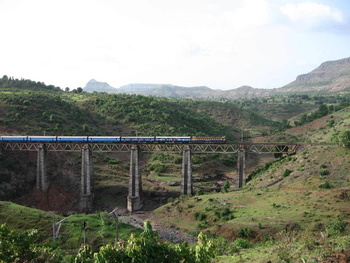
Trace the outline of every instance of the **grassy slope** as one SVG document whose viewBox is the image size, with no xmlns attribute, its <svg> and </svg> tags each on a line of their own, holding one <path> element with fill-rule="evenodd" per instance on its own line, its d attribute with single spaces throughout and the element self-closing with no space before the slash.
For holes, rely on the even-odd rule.
<svg viewBox="0 0 350 263">
<path fill-rule="evenodd" d="M 205 230 L 233 239 L 237 238 L 238 231 L 243 228 L 250 228 L 254 234 L 249 240 L 262 242 L 247 250 L 238 249 L 236 253 L 232 252 L 230 256 L 222 256 L 219 262 L 265 262 L 269 260 L 275 261 L 290 262 L 297 260 L 313 260 L 339 257 L 346 257 L 350 239 L 348 235 L 342 236 L 332 235 L 328 237 L 322 238 L 320 232 L 327 233 L 327 229 L 336 222 L 337 218 L 344 218 L 349 232 L 350 198 L 350 150 L 333 146 L 317 146 L 308 148 L 293 156 L 285 159 L 271 166 L 247 184 L 245 189 L 225 194 L 211 194 L 174 202 L 155 211 L 163 215 L 164 221 L 192 231 Z M 349 128 L 350 110 L 347 108 L 302 126 L 288 130 L 286 132 L 265 138 L 269 141 L 279 140 L 284 141 L 292 139 L 296 141 L 317 142 L 331 142 L 331 137 L 344 130 Z M 230 220 L 219 218 L 216 214 L 226 208 L 236 217 Z M 300 228 L 304 231 L 298 232 L 281 232 L 281 230 L 296 227 Z M 263 240 L 269 235 L 274 236 L 275 241 L 269 241 Z M 288 170 L 290 174 L 284 178 L 283 173 Z M 331 120 L 335 120 L 333 126 L 327 125 Z M 330 186 L 329 190 L 321 187 L 326 185 Z M 338 252 L 346 249 L 346 253 Z M 167 212 L 168 216 L 164 217 Z"/>
<path fill-rule="evenodd" d="M 194 219 L 194 212 L 205 212 L 208 217 L 208 229 L 218 225 L 222 227 L 228 226 L 232 229 L 239 229 L 245 226 L 257 228 L 259 222 L 268 229 L 282 229 L 290 220 L 306 227 L 321 214 L 325 215 L 322 219 L 326 223 L 328 219 L 326 215 L 336 213 L 345 215 L 350 212 L 347 201 L 339 201 L 338 197 L 342 191 L 350 189 L 350 162 L 345 160 L 349 160 L 350 151 L 337 148 L 320 148 L 314 147 L 296 155 L 284 162 L 280 162 L 249 182 L 243 190 L 238 190 L 228 193 L 216 193 L 200 196 L 204 200 L 198 201 L 196 197 L 189 198 L 176 204 L 172 203 L 159 209 L 159 213 L 169 210 L 170 216 L 164 220 L 177 221 L 184 227 L 190 230 L 196 230 L 200 221 Z M 235 219 L 225 222 L 215 219 L 215 211 L 227 207 L 233 212 Z M 324 190 L 318 187 L 327 180 L 334 188 Z M 179 217 L 172 218 L 173 213 L 179 210 L 183 211 Z M 287 169 L 291 170 L 290 175 L 284 178 L 282 174 Z M 305 217 L 303 213 L 312 210 L 316 213 Z M 328 175 L 320 175 L 324 170 L 328 171 Z M 323 160 L 327 156 L 327 161 Z"/>
<path fill-rule="evenodd" d="M 268 141 L 273 142 L 279 141 L 283 142 L 288 141 L 293 142 L 322 143 L 332 143 L 332 137 L 340 132 L 350 128 L 350 106 L 341 110 L 325 116 L 308 123 L 301 126 L 289 129 L 284 132 L 275 134 L 275 135 L 257 138 L 255 138 L 255 142 L 259 141 L 264 142 Z M 331 122 L 335 122 L 331 125 L 329 123 Z"/>
<path fill-rule="evenodd" d="M 106 213 L 101 212 L 99 213 L 86 215 L 80 214 L 70 215 L 62 225 L 59 236 L 57 240 L 58 244 L 62 245 L 61 249 L 78 249 L 83 241 L 83 225 L 86 221 L 86 235 L 87 243 L 91 245 L 95 248 L 101 245 L 114 241 L 116 233 L 116 228 L 113 219 Z M 57 222 L 63 219 L 65 217 L 59 215 L 55 215 L 50 212 L 47 212 L 36 209 L 18 205 L 10 202 L 0 201 L 0 220 L 1 224 L 6 223 L 11 229 L 24 231 L 30 229 L 37 229 L 40 237 L 40 240 L 45 243 L 50 243 L 52 239 L 52 222 Z M 127 224 L 119 223 L 119 237 L 125 239 L 129 237 L 131 232 L 138 234 L 142 231 Z"/>
<path fill-rule="evenodd" d="M 264 242 L 267 236 L 273 236 L 278 241 L 267 244 L 261 244 L 250 250 L 242 251 L 238 254 L 233 253 L 235 260 L 239 260 L 240 256 L 246 259 L 241 262 L 265 262 L 269 259 L 279 259 L 278 251 L 281 245 L 280 240 L 286 239 L 288 235 L 280 231 L 284 229 L 296 229 L 300 228 L 305 231 L 293 241 L 298 249 L 301 245 L 296 242 L 306 243 L 305 237 L 314 240 L 320 239 L 320 232 L 325 232 L 327 227 L 335 221 L 338 217 L 343 218 L 349 223 L 350 207 L 350 157 L 350 150 L 335 148 L 325 148 L 313 147 L 271 167 L 266 171 L 255 178 L 242 190 L 225 193 L 214 193 L 195 197 L 181 198 L 158 209 L 154 212 L 165 222 L 190 231 L 209 231 L 226 237 L 232 240 L 236 238 L 239 230 L 243 228 L 250 228 L 254 234 L 249 240 L 255 242 Z M 318 253 L 315 248 L 323 250 L 314 244 L 315 250 L 304 249 L 292 253 L 294 258 L 297 253 L 311 259 L 313 253 Z M 235 218 L 232 219 L 218 216 L 224 209 L 229 210 Z M 326 189 L 318 187 L 328 181 L 332 188 Z M 285 179 L 282 175 L 287 168 L 292 171 Z M 341 243 L 337 238 L 336 243 L 344 245 L 344 249 L 348 243 Z M 333 245 L 332 254 L 340 246 Z M 321 175 L 323 170 L 327 170 L 328 175 Z M 232 260 L 231 255 L 227 260 Z M 350 230 L 349 224 L 347 229 Z"/>
</svg>

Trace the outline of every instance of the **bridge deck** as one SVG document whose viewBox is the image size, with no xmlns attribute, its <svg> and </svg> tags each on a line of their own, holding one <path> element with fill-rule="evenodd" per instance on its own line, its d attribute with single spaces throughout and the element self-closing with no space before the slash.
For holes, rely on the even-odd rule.
<svg viewBox="0 0 350 263">
<path fill-rule="evenodd" d="M 205 144 L 137 144 L 141 151 L 148 152 L 158 151 L 169 152 L 182 152 L 184 147 L 188 145 L 193 153 L 236 153 L 242 151 L 261 154 L 264 153 L 289 153 L 287 154 L 295 153 L 298 149 L 314 145 L 336 145 L 327 143 L 319 144 L 289 143 L 246 143 Z M 84 146 L 88 145 L 92 151 L 101 152 L 130 152 L 131 147 L 136 144 L 116 143 L 88 143 L 84 142 L 80 143 L 72 142 L 67 142 L 63 143 L 59 142 L 50 142 L 48 143 L 44 143 L 47 151 L 82 151 Z M 33 142 L 2 142 L 0 147 L 4 150 L 31 151 L 37 151 L 43 143 Z"/>
</svg>

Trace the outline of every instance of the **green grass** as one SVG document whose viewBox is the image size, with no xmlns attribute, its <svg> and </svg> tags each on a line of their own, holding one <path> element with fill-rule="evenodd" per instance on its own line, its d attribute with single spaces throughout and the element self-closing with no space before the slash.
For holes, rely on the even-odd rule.
<svg viewBox="0 0 350 263">
<path fill-rule="evenodd" d="M 115 222 L 111 216 L 105 212 L 100 212 L 93 214 L 76 214 L 68 216 L 62 224 L 59 235 L 56 241 L 56 246 L 58 245 L 63 249 L 78 249 L 84 241 L 84 231 L 86 243 L 95 248 L 108 243 L 113 243 L 116 237 L 116 227 Z M 52 237 L 52 223 L 62 220 L 64 217 L 59 215 L 55 215 L 50 212 L 47 212 L 32 208 L 22 206 L 9 202 L 0 201 L 0 224 L 7 224 L 11 229 L 20 230 L 36 229 L 38 230 L 41 242 L 47 243 L 51 243 Z M 130 225 L 118 222 L 118 238 L 127 239 L 131 233 L 139 234 L 143 231 Z M 85 231 L 83 230 L 85 221 Z"/>
<path fill-rule="evenodd" d="M 339 196 L 341 192 L 350 189 L 350 178 L 348 172 L 350 168 L 350 162 L 344 163 L 344 156 L 350 151 L 339 148 L 324 148 L 314 147 L 292 157 L 278 162 L 252 180 L 244 189 L 239 191 L 235 190 L 228 193 L 212 193 L 198 197 L 180 198 L 180 202 L 171 203 L 156 210 L 157 214 L 162 215 L 163 219 L 188 230 L 205 230 L 220 233 L 230 238 L 234 237 L 234 232 L 246 226 L 260 233 L 276 233 L 290 223 L 296 223 L 303 229 L 311 229 L 317 224 L 327 225 L 332 219 L 338 216 L 346 216 L 349 212 L 349 201 L 340 199 Z M 226 208 L 233 212 L 234 219 L 227 218 L 223 220 L 216 217 L 216 212 Z M 204 213 L 206 217 L 204 224 L 194 217 L 194 213 Z M 333 186 L 329 189 L 322 189 L 318 187 L 326 181 Z M 284 179 L 266 189 L 266 186 L 280 178 Z M 318 174 L 322 169 L 326 169 L 330 172 L 323 176 Z M 287 177 L 283 177 L 283 171 L 288 170 L 292 171 Z M 174 218 L 175 211 L 183 211 Z"/>
</svg>

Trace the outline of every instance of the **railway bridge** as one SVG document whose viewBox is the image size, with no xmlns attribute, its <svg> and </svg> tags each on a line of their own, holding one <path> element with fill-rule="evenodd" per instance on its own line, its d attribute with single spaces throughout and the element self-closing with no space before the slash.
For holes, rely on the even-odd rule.
<svg viewBox="0 0 350 263">
<path fill-rule="evenodd" d="M 141 143 L 122 143 L 78 142 L 26 142 L 0 142 L 0 153 L 4 154 L 7 151 L 33 151 L 37 152 L 37 164 L 36 187 L 44 192 L 48 190 L 50 184 L 47 172 L 47 151 L 68 151 L 81 152 L 82 159 L 81 166 L 80 201 L 81 210 L 86 212 L 92 209 L 93 195 L 91 185 L 93 178 L 93 165 L 92 158 L 93 152 L 126 152 L 130 153 L 129 186 L 127 200 L 127 209 L 131 212 L 139 210 L 143 206 L 142 193 L 142 184 L 141 175 L 139 169 L 139 156 L 140 152 L 153 152 L 157 151 L 178 153 L 183 155 L 182 162 L 181 191 L 181 195 L 190 195 L 193 193 L 192 180 L 192 163 L 191 158 L 192 154 L 218 153 L 223 154 L 237 154 L 238 187 L 242 188 L 245 182 L 245 173 L 246 153 L 253 153 L 259 154 L 266 153 L 281 153 L 287 155 L 296 153 L 299 148 L 304 145 L 297 143 L 249 143 L 245 142 L 239 143 L 205 144 L 198 143 L 184 144 L 179 143 L 163 144 Z"/>
</svg>

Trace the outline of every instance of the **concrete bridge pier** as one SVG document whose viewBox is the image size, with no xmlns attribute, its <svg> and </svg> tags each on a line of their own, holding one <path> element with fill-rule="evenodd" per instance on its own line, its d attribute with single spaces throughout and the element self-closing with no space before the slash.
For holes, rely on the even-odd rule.
<svg viewBox="0 0 350 263">
<path fill-rule="evenodd" d="M 83 149 L 82 150 L 82 159 L 81 180 L 81 186 L 80 203 L 80 207 L 84 212 L 88 212 L 92 209 L 93 197 L 91 182 L 93 174 L 92 152 L 88 145 L 84 145 Z"/>
<path fill-rule="evenodd" d="M 139 148 L 137 145 L 133 145 L 131 148 L 130 163 L 129 185 L 129 191 L 127 199 L 127 207 L 128 211 L 132 212 L 137 211 L 141 209 L 143 205 L 142 190 L 142 184 L 141 175 L 139 171 Z"/>
<path fill-rule="evenodd" d="M 46 193 L 50 185 L 47 174 L 47 152 L 45 144 L 41 144 L 38 146 L 37 157 L 37 171 L 36 184 L 36 188 L 41 190 Z"/>
<path fill-rule="evenodd" d="M 183 152 L 182 172 L 181 187 L 181 194 L 184 195 L 192 195 L 193 193 L 192 180 L 192 167 L 191 154 L 191 150 L 189 146 L 188 145 L 184 147 Z"/>
<path fill-rule="evenodd" d="M 237 170 L 238 168 L 238 188 L 242 188 L 244 185 L 246 181 L 245 175 L 246 157 L 246 151 L 243 145 L 241 145 L 239 150 L 238 153 Z"/>
</svg>

